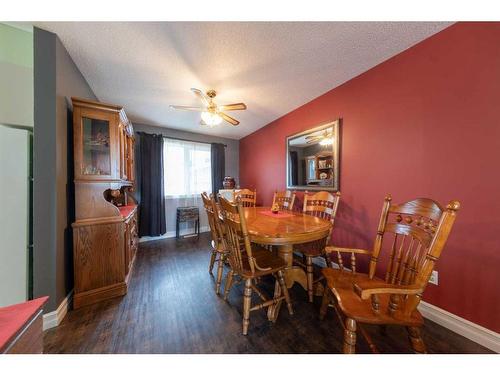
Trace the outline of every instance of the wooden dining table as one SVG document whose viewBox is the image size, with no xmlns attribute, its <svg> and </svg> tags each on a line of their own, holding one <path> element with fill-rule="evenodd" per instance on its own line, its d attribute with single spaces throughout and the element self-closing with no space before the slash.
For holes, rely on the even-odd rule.
<svg viewBox="0 0 500 375">
<path fill-rule="evenodd" d="M 323 239 L 329 235 L 332 227 L 330 221 L 325 220 L 298 212 L 288 211 L 281 211 L 277 214 L 270 213 L 270 207 L 248 207 L 243 208 L 247 226 L 251 241 L 259 244 L 276 246 L 278 255 L 286 261 L 287 266 L 285 270 L 285 279 L 287 287 L 290 288 L 297 282 L 307 291 L 307 280 L 305 271 L 301 267 L 293 265 L 293 245 Z"/>
</svg>

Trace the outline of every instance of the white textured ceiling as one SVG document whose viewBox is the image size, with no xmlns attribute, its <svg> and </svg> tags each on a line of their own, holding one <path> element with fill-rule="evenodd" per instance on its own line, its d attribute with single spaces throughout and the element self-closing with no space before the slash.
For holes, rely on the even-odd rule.
<svg viewBox="0 0 500 375">
<path fill-rule="evenodd" d="M 245 22 L 137 22 L 133 23 L 113 22 L 41 22 L 34 25 L 58 35 L 99 100 L 123 105 L 131 121 L 238 139 L 245 136 L 307 102 L 367 70 L 450 25 L 444 22 Z M 200 105 L 198 101 L 190 91 L 191 87 L 217 90 L 217 104 L 245 102 L 249 108 L 245 111 L 235 111 L 230 114 L 242 122 L 236 128 L 224 122 L 216 128 L 200 127 L 199 113 L 176 111 L 169 108 L 169 104 L 184 105 Z"/>
</svg>

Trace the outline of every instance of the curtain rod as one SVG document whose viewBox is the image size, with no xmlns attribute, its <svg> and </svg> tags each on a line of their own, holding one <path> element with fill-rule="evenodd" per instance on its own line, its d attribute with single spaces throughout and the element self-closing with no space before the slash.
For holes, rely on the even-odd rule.
<svg viewBox="0 0 500 375">
<path fill-rule="evenodd" d="M 162 134 L 158 134 L 156 135 L 160 135 L 164 138 L 170 139 L 183 141 L 190 142 L 200 143 L 207 144 L 213 144 L 210 142 L 196 141 L 188 139 L 180 138 L 176 137 L 168 136 Z M 137 131 L 136 133 L 140 135 L 142 133 L 147 134 L 151 134 L 141 131 Z M 222 143 L 224 147 L 227 147 L 227 145 Z M 218 143 L 216 142 L 212 142 L 214 143 Z"/>
<path fill-rule="evenodd" d="M 197 141 L 186 139 L 174 137 L 168 136 L 163 135 L 163 138 L 171 139 L 176 140 L 191 142 L 198 143 L 209 144 L 216 143 L 218 142 L 209 142 Z M 225 147 L 227 147 L 227 145 L 225 144 L 222 145 Z"/>
</svg>

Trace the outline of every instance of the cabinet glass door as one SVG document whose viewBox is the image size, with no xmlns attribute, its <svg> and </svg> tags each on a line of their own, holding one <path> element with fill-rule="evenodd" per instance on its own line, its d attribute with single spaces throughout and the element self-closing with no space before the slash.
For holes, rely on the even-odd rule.
<svg viewBox="0 0 500 375">
<path fill-rule="evenodd" d="M 84 117 L 83 118 L 83 152 L 82 175 L 104 175 L 111 176 L 111 160 L 110 137 L 110 125 L 109 121 Z"/>
</svg>

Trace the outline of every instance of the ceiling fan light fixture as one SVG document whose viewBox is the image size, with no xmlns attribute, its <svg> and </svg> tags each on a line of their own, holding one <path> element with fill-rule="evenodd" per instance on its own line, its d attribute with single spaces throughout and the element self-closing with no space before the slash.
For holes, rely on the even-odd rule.
<svg viewBox="0 0 500 375">
<path fill-rule="evenodd" d="M 201 113 L 201 117 L 204 123 L 209 126 L 212 127 L 218 125 L 223 121 L 222 117 L 217 114 L 217 113 L 205 111 Z"/>
<path fill-rule="evenodd" d="M 319 143 L 320 145 L 325 146 L 333 144 L 333 137 L 328 137 L 330 138 L 325 138 L 320 141 Z"/>
</svg>

